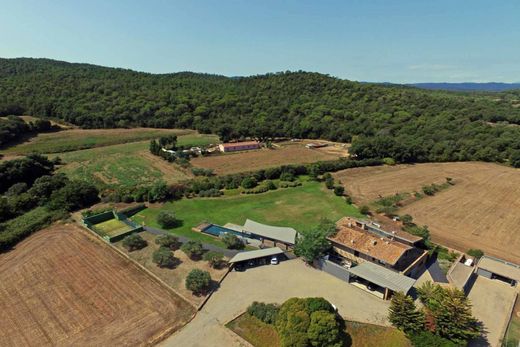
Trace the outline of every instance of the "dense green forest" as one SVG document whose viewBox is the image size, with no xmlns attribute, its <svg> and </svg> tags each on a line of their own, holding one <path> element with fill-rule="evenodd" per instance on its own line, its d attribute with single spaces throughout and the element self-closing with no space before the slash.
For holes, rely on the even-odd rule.
<svg viewBox="0 0 520 347">
<path fill-rule="evenodd" d="M 0 59 L 0 115 L 19 114 L 58 118 L 85 128 L 129 127 L 136 126 L 193 128 L 202 132 L 219 134 L 223 140 L 245 137 L 267 138 L 276 137 L 322 138 L 353 143 L 352 152 L 361 159 L 391 157 L 401 162 L 464 160 L 508 161 L 520 167 L 520 91 L 511 91 L 500 93 L 462 93 L 422 90 L 410 87 L 352 82 L 316 73 L 290 72 L 238 78 L 193 73 L 151 74 L 84 64 L 74 64 L 44 59 Z"/>
</svg>

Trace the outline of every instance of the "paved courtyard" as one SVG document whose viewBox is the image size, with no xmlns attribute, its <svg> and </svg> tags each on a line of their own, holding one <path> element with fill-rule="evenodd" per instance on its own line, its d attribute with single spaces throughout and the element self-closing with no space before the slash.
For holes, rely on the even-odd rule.
<svg viewBox="0 0 520 347">
<path fill-rule="evenodd" d="M 386 317 L 389 303 L 330 275 L 305 265 L 299 258 L 283 262 L 275 266 L 263 266 L 251 269 L 244 272 L 230 272 L 219 288 L 213 295 L 191 323 L 163 342 L 160 346 L 182 346 L 191 347 L 214 346 L 242 346 L 224 324 L 246 310 L 253 301 L 273 302 L 280 303 L 291 297 L 303 297 L 320 296 L 325 298 L 338 307 L 339 314 L 348 319 L 383 325 L 389 325 Z"/>
<path fill-rule="evenodd" d="M 509 318 L 510 311 L 512 307 L 514 299 L 516 295 L 516 290 L 505 283 L 495 280 L 488 279 L 481 276 L 478 276 L 468 296 L 473 305 L 472 311 L 475 317 L 483 323 L 486 334 L 487 341 L 484 339 L 470 343 L 472 347 L 481 346 L 491 346 L 495 347 L 500 346 L 500 339 L 505 331 Z"/>
</svg>

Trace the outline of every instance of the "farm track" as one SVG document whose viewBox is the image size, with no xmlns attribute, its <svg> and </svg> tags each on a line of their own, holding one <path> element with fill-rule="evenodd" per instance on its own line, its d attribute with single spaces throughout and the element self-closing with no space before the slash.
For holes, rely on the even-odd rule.
<svg viewBox="0 0 520 347">
<path fill-rule="evenodd" d="M 411 214 L 418 225 L 428 225 L 433 241 L 465 252 L 471 248 L 479 248 L 488 254 L 518 263 L 520 263 L 520 170 L 494 164 L 475 162 L 464 163 L 437 163 L 349 169 L 335 174 L 336 178 L 342 181 L 348 191 L 357 203 L 365 203 L 377 199 L 378 195 L 386 196 L 401 192 L 419 191 L 423 185 L 445 182 L 446 177 L 453 178 L 455 185 L 431 197 L 427 197 L 400 208 L 398 214 Z"/>
<path fill-rule="evenodd" d="M 178 329 L 186 323 L 193 313 L 191 306 L 155 281 L 130 262 L 117 254 L 106 245 L 90 236 L 84 231 L 73 225 L 58 225 L 38 232 L 21 243 L 14 250 L 0 255 L 0 311 L 0 346 L 51 345 L 61 346 L 70 345 L 94 346 L 107 345 L 145 345 L 170 328 Z"/>
</svg>

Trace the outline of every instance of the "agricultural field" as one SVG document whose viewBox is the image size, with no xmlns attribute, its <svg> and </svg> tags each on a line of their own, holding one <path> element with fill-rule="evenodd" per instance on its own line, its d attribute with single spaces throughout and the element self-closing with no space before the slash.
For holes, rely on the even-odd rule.
<svg viewBox="0 0 520 347">
<path fill-rule="evenodd" d="M 138 262 L 157 276 L 178 293 L 191 303 L 196 306 L 202 303 L 206 298 L 206 296 L 200 295 L 195 295 L 185 287 L 185 280 L 188 274 L 191 270 L 196 268 L 209 272 L 213 281 L 218 281 L 227 273 L 227 266 L 220 269 L 215 269 L 210 266 L 207 261 L 201 260 L 195 261 L 186 256 L 179 248 L 173 252 L 174 256 L 177 260 L 177 265 L 173 268 L 159 268 L 152 260 L 152 253 L 160 247 L 155 242 L 156 236 L 146 232 L 141 232 L 140 234 L 144 240 L 146 240 L 148 245 L 142 249 L 129 252 L 122 246 L 122 241 L 116 242 L 114 245 L 130 256 L 134 260 Z"/>
<path fill-rule="evenodd" d="M 455 184 L 448 189 L 441 191 L 430 197 L 425 197 L 398 210 L 398 214 L 410 214 L 417 224 L 429 226 L 433 241 L 449 247 L 463 251 L 473 248 L 482 249 L 485 253 L 520 264 L 520 232 L 518 228 L 520 222 L 520 170 L 495 164 L 478 162 L 465 162 L 461 163 L 436 163 L 348 169 L 335 174 L 336 179 L 340 180 L 357 203 L 364 203 L 375 200 L 380 196 L 389 196 L 397 193 L 419 191 L 424 184 L 441 183 L 450 176 Z"/>
<path fill-rule="evenodd" d="M 348 151 L 344 148 L 338 147 L 333 145 L 326 147 L 315 149 L 309 149 L 305 147 L 306 142 L 287 142 L 279 144 L 272 149 L 264 149 L 247 151 L 202 157 L 196 158 L 191 161 L 193 166 L 203 168 L 213 169 L 215 173 L 222 175 L 256 170 L 290 164 L 305 164 L 319 161 L 332 160 L 348 156 Z"/>
<path fill-rule="evenodd" d="M 170 230 L 175 234 L 198 239 L 202 241 L 221 245 L 220 241 L 208 235 L 190 230 L 204 220 L 221 225 L 228 223 L 243 224 L 247 218 L 263 223 L 281 226 L 288 226 L 299 230 L 308 229 L 318 224 L 321 218 L 328 218 L 335 221 L 344 216 L 363 217 L 353 205 L 347 204 L 343 198 L 335 196 L 332 191 L 326 189 L 323 183 L 308 181 L 304 181 L 302 186 L 291 188 L 281 188 L 277 190 L 255 195 L 233 195 L 216 198 L 201 198 L 185 199 L 166 203 L 159 207 L 152 207 L 138 213 L 131 218 L 139 224 L 143 223 L 148 226 L 160 228 L 156 221 L 157 214 L 163 210 L 173 211 L 178 219 L 182 220 L 182 226 Z"/>
<path fill-rule="evenodd" d="M 169 335 L 187 323 L 195 312 L 191 305 L 173 293 L 101 241 L 74 225 L 56 225 L 36 233 L 20 243 L 14 250 L 0 255 L 0 310 L 0 346 L 44 346 L 52 345 L 67 346 L 80 345 L 103 346 L 117 345 L 134 346 L 150 345 Z"/>
<path fill-rule="evenodd" d="M 131 187 L 150 184 L 162 179 L 168 183 L 175 183 L 190 178 L 192 173 L 176 164 L 165 161 L 151 154 L 148 149 L 149 141 L 135 142 L 56 154 L 61 158 L 65 165 L 60 168 L 58 172 L 63 172 L 72 178 L 89 181 L 101 189 L 120 187 Z M 178 145 L 203 145 L 214 142 L 219 139 L 213 135 L 187 134 L 178 137 Z"/>
<path fill-rule="evenodd" d="M 197 133 L 193 130 L 165 129 L 141 128 L 133 128 L 131 129 L 72 129 L 46 133 L 41 133 L 25 142 L 19 144 L 2 150 L 2 154 L 21 155 L 36 152 L 41 154 L 58 153 L 105 146 L 148 140 L 166 135 L 175 134 L 179 136 L 184 135 L 196 135 Z"/>
</svg>

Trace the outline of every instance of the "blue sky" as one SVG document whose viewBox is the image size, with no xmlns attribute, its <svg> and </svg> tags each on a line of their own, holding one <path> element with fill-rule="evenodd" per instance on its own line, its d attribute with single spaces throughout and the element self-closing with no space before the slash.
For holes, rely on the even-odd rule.
<svg viewBox="0 0 520 347">
<path fill-rule="evenodd" d="M 232 76 L 291 70 L 315 71 L 353 80 L 403 82 L 520 81 L 520 1 L 445 0 L 429 1 L 388 0 L 298 1 L 245 0 L 239 1 L 216 0 L 152 1 L 112 0 L 96 1 L 0 0 L 0 57 L 44 57 L 74 62 L 85 62 L 157 73 L 191 71 L 222 74 Z"/>
</svg>

